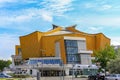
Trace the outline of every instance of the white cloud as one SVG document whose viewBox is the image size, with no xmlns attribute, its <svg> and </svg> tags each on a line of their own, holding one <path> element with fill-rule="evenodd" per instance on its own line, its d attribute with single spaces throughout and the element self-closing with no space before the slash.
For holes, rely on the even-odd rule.
<svg viewBox="0 0 120 80">
<path fill-rule="evenodd" d="M 5 15 L 0 15 L 0 21 L 2 26 L 11 24 L 16 23 L 21 23 L 31 21 L 34 19 L 43 19 L 45 21 L 51 22 L 53 21 L 53 17 L 56 16 L 60 16 L 64 14 L 64 12 L 65 12 L 71 9 L 71 4 L 73 0 L 46 0 L 42 2 L 41 1 L 39 6 L 44 6 L 41 8 L 31 8 L 19 10 L 13 13 L 12 11 L 10 12 L 11 11 L 7 12 L 1 11 L 2 12 L 0 13 Z M 6 0 L 4 1 L 5 0 L 1 1 L 1 3 L 12 2 L 17 2 L 20 0 L 14 0 L 16 1 L 12 0 Z M 35 0 L 25 0 L 21 1 L 21 3 L 23 2 L 27 2 L 26 3 L 37 1 Z M 6 14 L 7 13 L 9 14 Z"/>
<path fill-rule="evenodd" d="M 17 0 L 0 0 L 0 8 L 2 8 L 10 5 L 10 3 L 15 3 L 19 1 Z"/>
<path fill-rule="evenodd" d="M 90 27 L 90 30 L 94 30 L 94 31 L 98 30 L 98 28 L 94 27 Z"/>
<path fill-rule="evenodd" d="M 1 15 L 0 18 L 0 23 L 1 21 L 0 27 L 7 25 L 9 25 L 15 23 L 15 24 L 19 23 L 23 23 L 30 22 L 34 19 L 42 19 L 49 22 L 53 22 L 51 21 L 53 20 L 51 14 L 48 12 L 40 9 L 32 8 L 30 9 L 26 9 L 19 11 L 21 12 L 16 12 L 16 13 L 11 15 L 11 17 L 8 13 L 8 15 Z"/>
<path fill-rule="evenodd" d="M 25 14 L 25 18 L 23 19 L 27 20 L 26 19 L 30 21 L 32 19 L 39 19 L 37 18 L 42 19 L 45 21 L 52 22 L 53 19 L 51 18 L 53 18 L 50 12 L 42 9 L 32 8 L 24 10 L 23 11 L 24 16 Z M 19 19 L 19 18 L 18 17 L 18 19 Z"/>
<path fill-rule="evenodd" d="M 49 12 L 43 11 L 43 14 L 42 12 L 41 16 L 43 19 L 43 20 L 51 22 L 53 21 L 53 18 Z"/>
<path fill-rule="evenodd" d="M 84 25 L 95 26 L 99 25 L 104 26 L 111 26 L 109 27 L 113 26 L 116 27 L 120 27 L 120 17 L 115 17 L 109 16 L 111 17 L 101 16 L 83 16 L 85 17 L 81 17 L 80 20 L 73 20 L 74 22 L 79 24 L 80 23 Z"/>
<path fill-rule="evenodd" d="M 95 17 L 97 18 L 93 18 L 92 21 L 89 21 L 93 23 L 91 24 L 98 24 L 108 26 L 120 26 L 119 22 L 120 24 L 120 17 L 103 17 L 99 18 L 101 17 Z"/>
<path fill-rule="evenodd" d="M 0 20 L 2 23 L 0 25 L 3 24 L 8 24 L 6 22 L 10 23 L 13 22 L 23 22 L 30 19 L 32 17 L 28 15 L 29 16 L 25 15 L 18 15 L 16 16 L 0 16 Z"/>
<path fill-rule="evenodd" d="M 113 7 L 110 5 L 102 5 L 101 10 L 107 10 Z"/>
<path fill-rule="evenodd" d="M 91 7 L 95 10 L 98 11 L 102 11 L 114 9 L 115 8 L 111 5 L 105 4 L 103 5 L 101 5 L 97 6 L 99 5 L 94 5 L 94 7 Z"/>
<path fill-rule="evenodd" d="M 37 3 L 39 1 L 37 0 L 22 0 L 23 2 L 24 3 Z M 20 0 L 20 1 L 21 1 L 21 0 Z"/>
<path fill-rule="evenodd" d="M 84 6 L 86 8 L 92 8 L 96 6 L 91 3 L 85 3 Z"/>
<path fill-rule="evenodd" d="M 39 4 L 42 5 L 44 10 L 51 12 L 53 16 L 56 15 L 54 16 L 59 16 L 63 15 L 63 13 L 72 9 L 71 7 L 72 5 L 73 0 L 46 0 L 41 3 Z"/>
<path fill-rule="evenodd" d="M 11 2 L 14 3 L 12 2 L 17 2 L 17 0 L 0 0 L 0 3 L 6 3 Z"/>
<path fill-rule="evenodd" d="M 39 1 L 35 0 L 21 0 L 23 1 L 19 0 L 0 0 L 0 4 L 11 3 L 37 3 Z M 4 4 L 4 6 L 5 6 L 5 5 Z"/>
<path fill-rule="evenodd" d="M 5 34 L 0 34 L 0 43 L 1 41 L 0 46 L 0 59 L 10 59 L 11 55 L 14 54 L 15 54 L 15 45 L 18 44 L 19 44 L 18 39 L 19 38 L 14 35 L 12 35 L 4 33 Z"/>
<path fill-rule="evenodd" d="M 89 28 L 85 30 L 87 30 L 87 32 L 92 33 L 97 33 L 99 32 L 104 28 L 100 27 L 96 27 L 98 26 L 94 27 L 87 27 Z"/>
<path fill-rule="evenodd" d="M 120 45 L 120 37 L 110 37 L 111 39 L 111 45 Z"/>
<path fill-rule="evenodd" d="M 27 22 L 31 20 L 31 17 L 30 16 L 26 16 L 26 15 L 17 15 L 17 16 L 0 16 L 0 22 L 1 22 L 0 27 L 4 27 L 4 28 L 7 27 L 7 25 L 13 25 L 13 26 L 11 26 L 11 29 L 15 24 L 20 24 L 21 23 Z M 18 27 L 17 25 L 16 27 Z M 13 24 L 14 24 L 14 25 Z"/>
<path fill-rule="evenodd" d="M 94 10 L 99 11 L 109 10 L 113 8 L 112 4 L 107 4 L 107 2 L 103 1 L 96 1 L 94 2 L 88 2 L 83 4 L 83 7 L 86 8 Z"/>
</svg>

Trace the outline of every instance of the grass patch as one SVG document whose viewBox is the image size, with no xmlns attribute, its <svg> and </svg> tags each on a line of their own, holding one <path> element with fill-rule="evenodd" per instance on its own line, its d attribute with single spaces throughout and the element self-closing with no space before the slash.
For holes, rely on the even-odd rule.
<svg viewBox="0 0 120 80">
<path fill-rule="evenodd" d="M 76 77 L 81 78 L 88 78 L 88 75 L 79 75 Z"/>
<path fill-rule="evenodd" d="M 0 78 L 0 80 L 21 80 L 23 79 L 17 78 Z"/>
</svg>

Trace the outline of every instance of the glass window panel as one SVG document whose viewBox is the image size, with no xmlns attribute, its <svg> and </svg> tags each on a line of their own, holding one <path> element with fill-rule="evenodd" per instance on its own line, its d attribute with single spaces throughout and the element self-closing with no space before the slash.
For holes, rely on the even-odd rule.
<svg viewBox="0 0 120 80">
<path fill-rule="evenodd" d="M 73 57 L 74 59 L 74 63 L 79 63 L 80 62 L 80 58 L 78 53 L 78 49 L 77 40 L 65 40 L 65 44 L 66 52 L 66 58 L 67 56 L 66 60 L 67 58 L 67 63 L 69 63 L 73 62 Z"/>
</svg>

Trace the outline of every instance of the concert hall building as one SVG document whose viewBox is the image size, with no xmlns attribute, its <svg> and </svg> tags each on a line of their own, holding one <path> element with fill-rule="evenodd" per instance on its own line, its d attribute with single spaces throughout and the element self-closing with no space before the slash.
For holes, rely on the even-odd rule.
<svg viewBox="0 0 120 80">
<path fill-rule="evenodd" d="M 16 45 L 15 48 L 15 55 L 12 55 L 12 64 L 16 70 L 16 73 L 21 73 L 33 75 L 33 76 L 36 75 L 36 72 L 39 71 L 41 72 L 41 76 L 59 76 L 62 70 L 62 74 L 68 75 L 72 74 L 72 72 L 75 68 L 77 72 L 78 71 L 79 74 L 88 74 L 89 72 L 88 68 L 89 69 L 93 70 L 97 69 L 97 66 L 92 64 L 91 59 L 95 58 L 94 57 L 93 52 L 95 50 L 100 50 L 98 49 L 103 48 L 107 45 L 110 45 L 110 39 L 103 34 L 104 33 L 91 34 L 83 32 L 80 31 L 76 29 L 76 25 L 71 26 L 67 27 L 63 27 L 55 25 L 53 25 L 53 29 L 49 30 L 50 31 L 44 32 L 36 31 L 26 35 L 22 36 L 19 37 L 20 43 L 20 45 Z M 22 71 L 24 72 L 19 72 Z"/>
</svg>

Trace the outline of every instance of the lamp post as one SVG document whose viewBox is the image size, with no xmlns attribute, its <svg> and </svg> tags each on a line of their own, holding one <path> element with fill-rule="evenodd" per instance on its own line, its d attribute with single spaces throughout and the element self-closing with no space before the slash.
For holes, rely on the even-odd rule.
<svg viewBox="0 0 120 80">
<path fill-rule="evenodd" d="M 41 73 L 39 72 L 39 68 L 37 71 L 37 80 L 40 80 L 40 77 Z M 39 66 L 39 64 L 37 64 L 37 69 Z"/>
<path fill-rule="evenodd" d="M 99 70 L 101 68 L 100 63 L 101 62 L 96 62 L 96 64 Z"/>
<path fill-rule="evenodd" d="M 37 71 L 37 80 L 40 80 L 40 73 L 41 72 Z"/>
<path fill-rule="evenodd" d="M 72 80 L 74 79 L 74 56 L 73 58 L 72 69 Z"/>
<path fill-rule="evenodd" d="M 65 76 L 64 71 L 64 64 L 62 60 L 62 64 L 63 70 L 62 68 L 63 74 L 63 80 L 64 80 L 64 74 Z"/>
<path fill-rule="evenodd" d="M 88 75 L 90 75 L 90 64 L 88 67 Z"/>
<path fill-rule="evenodd" d="M 61 66 L 62 68 L 60 74 L 61 79 L 64 80 L 64 74 L 65 76 L 64 71 L 64 64 L 62 60 L 61 61 Z"/>
</svg>

